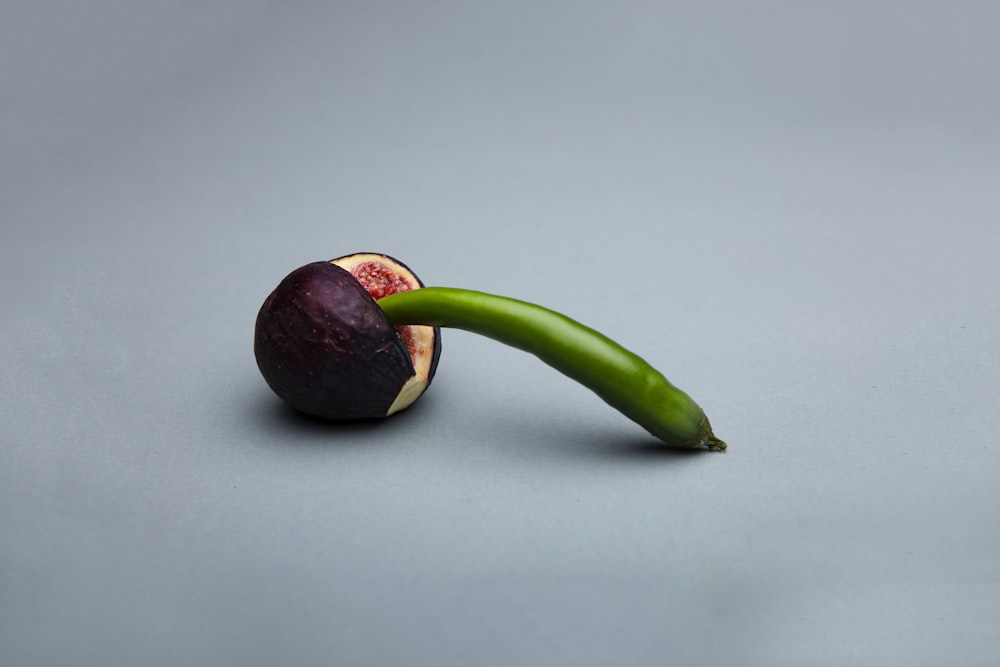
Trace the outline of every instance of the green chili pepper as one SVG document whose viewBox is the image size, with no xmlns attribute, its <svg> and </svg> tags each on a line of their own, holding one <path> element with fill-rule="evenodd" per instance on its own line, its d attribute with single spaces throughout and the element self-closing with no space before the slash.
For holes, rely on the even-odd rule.
<svg viewBox="0 0 1000 667">
<path fill-rule="evenodd" d="M 382 297 L 377 302 L 394 325 L 424 325 L 456 328 L 480 334 L 535 355 L 552 367 L 589 388 L 609 404 L 668 444 L 693 448 L 705 446 L 714 451 L 724 451 L 727 444 L 714 436 L 708 419 L 702 409 L 685 393 L 671 384 L 664 376 L 644 360 L 598 332 L 552 310 L 527 302 L 475 291 L 442 287 L 427 287 Z"/>
</svg>

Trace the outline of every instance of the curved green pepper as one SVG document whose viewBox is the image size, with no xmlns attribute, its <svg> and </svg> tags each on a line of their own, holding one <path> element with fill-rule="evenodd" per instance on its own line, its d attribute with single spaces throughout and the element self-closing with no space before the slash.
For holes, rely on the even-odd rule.
<svg viewBox="0 0 1000 667">
<path fill-rule="evenodd" d="M 660 439 L 672 445 L 694 448 L 704 446 L 713 451 L 724 451 L 727 444 L 714 436 L 706 414 L 687 394 L 674 386 L 647 362 L 600 333 L 564 315 L 531 303 L 476 291 L 442 287 L 427 287 L 382 297 L 377 302 L 394 325 L 424 325 L 456 328 L 480 334 L 533 354 L 552 367 L 589 388 L 610 405 Z"/>
</svg>

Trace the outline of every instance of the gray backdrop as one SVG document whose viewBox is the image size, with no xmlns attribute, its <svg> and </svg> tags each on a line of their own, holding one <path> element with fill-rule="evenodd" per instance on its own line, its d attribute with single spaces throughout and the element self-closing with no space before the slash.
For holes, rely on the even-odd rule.
<svg viewBox="0 0 1000 667">
<path fill-rule="evenodd" d="M 1000 93 L 996 84 L 998 4 L 972 1 L 533 2 L 4 0 L 0 10 L 0 664 L 9 665 L 995 665 L 1000 657 L 999 491 L 1000 273 Z M 665 448 L 591 394 L 525 354 L 463 332 L 446 331 L 438 379 L 415 408 L 380 424 L 328 427 L 294 418 L 267 389 L 251 355 L 255 310 L 282 277 L 300 264 L 362 250 L 388 251 L 412 265 L 427 283 L 481 289 L 546 304 L 595 327 L 646 357 L 705 407 L 730 453 L 690 455 Z"/>
</svg>

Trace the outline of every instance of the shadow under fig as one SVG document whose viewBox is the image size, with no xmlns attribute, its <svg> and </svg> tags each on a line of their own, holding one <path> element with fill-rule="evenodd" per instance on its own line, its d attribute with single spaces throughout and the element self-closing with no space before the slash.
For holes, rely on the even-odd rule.
<svg viewBox="0 0 1000 667">
<path fill-rule="evenodd" d="M 261 430 L 277 438 L 276 444 L 287 444 L 290 440 L 307 441 L 330 445 L 349 444 L 361 441 L 365 442 L 390 436 L 411 426 L 408 422 L 419 417 L 420 407 L 415 405 L 389 418 L 381 419 L 374 418 L 345 421 L 334 421 L 304 414 L 292 408 L 269 392 L 257 392 L 249 404 L 250 421 L 255 422 Z"/>
</svg>

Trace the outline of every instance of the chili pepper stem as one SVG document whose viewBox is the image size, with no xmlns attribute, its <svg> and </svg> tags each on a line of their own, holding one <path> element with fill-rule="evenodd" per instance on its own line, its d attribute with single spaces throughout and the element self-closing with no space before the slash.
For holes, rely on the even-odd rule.
<svg viewBox="0 0 1000 667">
<path fill-rule="evenodd" d="M 724 452 L 727 450 L 727 446 L 726 442 L 718 438 L 713 434 L 712 429 L 707 417 L 703 421 L 704 426 L 703 433 L 703 440 L 702 444 L 708 448 L 711 452 Z"/>
</svg>

